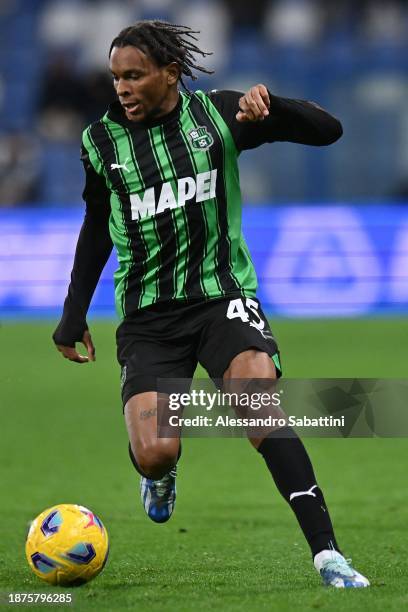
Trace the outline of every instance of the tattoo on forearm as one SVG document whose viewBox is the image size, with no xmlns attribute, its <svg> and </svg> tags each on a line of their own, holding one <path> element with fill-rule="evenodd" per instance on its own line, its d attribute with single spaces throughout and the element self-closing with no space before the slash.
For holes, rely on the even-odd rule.
<svg viewBox="0 0 408 612">
<path fill-rule="evenodd" d="M 151 408 L 153 409 L 145 410 L 141 411 L 140 416 L 140 420 L 145 420 L 152 417 L 157 415 L 157 408 Z"/>
</svg>

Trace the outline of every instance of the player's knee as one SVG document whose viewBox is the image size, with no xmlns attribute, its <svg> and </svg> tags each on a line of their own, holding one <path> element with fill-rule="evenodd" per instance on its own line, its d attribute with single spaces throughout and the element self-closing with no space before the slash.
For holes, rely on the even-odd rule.
<svg viewBox="0 0 408 612">
<path fill-rule="evenodd" d="M 272 360 L 268 354 L 264 352 L 258 351 L 253 351 L 251 357 L 248 362 L 248 376 L 255 378 L 264 378 L 275 379 L 277 378 L 277 374 L 275 366 Z"/>
<path fill-rule="evenodd" d="M 178 440 L 170 441 L 155 440 L 140 446 L 137 451 L 137 461 L 141 471 L 148 477 L 154 479 L 160 479 L 176 465 L 178 456 Z"/>
<path fill-rule="evenodd" d="M 261 378 L 276 379 L 277 377 L 276 369 L 272 360 L 268 354 L 262 351 L 251 349 L 239 354 L 232 360 L 229 367 L 223 376 L 226 378 L 238 379 Z"/>
</svg>

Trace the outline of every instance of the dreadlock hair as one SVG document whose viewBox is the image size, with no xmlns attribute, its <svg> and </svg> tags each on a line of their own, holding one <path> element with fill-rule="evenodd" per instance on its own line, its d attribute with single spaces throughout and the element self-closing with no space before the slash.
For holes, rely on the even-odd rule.
<svg viewBox="0 0 408 612">
<path fill-rule="evenodd" d="M 136 22 L 133 26 L 123 29 L 110 45 L 109 58 L 114 47 L 135 46 L 152 58 L 159 67 L 165 66 L 173 62 L 177 63 L 180 68 L 180 82 L 185 90 L 189 91 L 183 80 L 183 74 L 194 80 L 198 78 L 193 74 L 192 69 L 208 74 L 214 73 L 195 63 L 194 53 L 205 57 L 213 54 L 203 51 L 192 42 L 199 39 L 194 35 L 201 33 L 186 26 L 179 25 L 157 20 L 144 20 Z"/>
</svg>

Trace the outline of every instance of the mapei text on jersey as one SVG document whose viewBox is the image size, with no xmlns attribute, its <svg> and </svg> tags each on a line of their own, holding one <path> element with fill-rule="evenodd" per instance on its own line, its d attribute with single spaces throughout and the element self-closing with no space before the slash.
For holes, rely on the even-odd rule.
<svg viewBox="0 0 408 612">
<path fill-rule="evenodd" d="M 142 196 L 136 193 L 130 194 L 131 210 L 131 216 L 132 220 L 137 220 L 156 215 L 171 209 L 185 206 L 186 202 L 195 198 L 196 203 L 202 202 L 214 198 L 216 194 L 217 168 L 213 170 L 197 173 L 196 177 L 185 177 L 177 180 L 177 195 L 173 190 L 172 182 L 176 188 L 176 181 L 163 182 L 158 201 L 156 201 L 154 186 L 146 189 Z"/>
</svg>

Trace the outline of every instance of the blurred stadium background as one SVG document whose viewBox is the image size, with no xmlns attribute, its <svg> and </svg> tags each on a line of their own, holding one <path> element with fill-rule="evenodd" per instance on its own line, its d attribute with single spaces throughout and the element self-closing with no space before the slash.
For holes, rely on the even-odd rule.
<svg viewBox="0 0 408 612">
<path fill-rule="evenodd" d="M 122 27 L 140 18 L 161 18 L 201 29 L 200 45 L 214 53 L 204 61 L 216 71 L 213 77 L 200 78 L 193 87 L 245 89 L 248 85 L 263 81 L 278 95 L 316 100 L 343 121 L 344 135 L 340 142 L 326 150 L 280 143 L 243 154 L 241 162 L 242 187 L 245 205 L 245 231 L 260 279 L 260 297 L 268 313 L 289 316 L 347 316 L 404 312 L 408 306 L 408 217 L 405 200 L 408 193 L 408 35 L 408 8 L 406 2 L 395 0 L 251 0 L 220 0 L 1 0 L 0 15 L 0 314 L 18 316 L 56 314 L 62 304 L 83 209 L 81 202 L 83 176 L 78 152 L 82 128 L 103 114 L 114 93 L 106 67 L 108 43 Z M 93 301 L 93 314 L 112 314 L 112 259 Z"/>
</svg>

